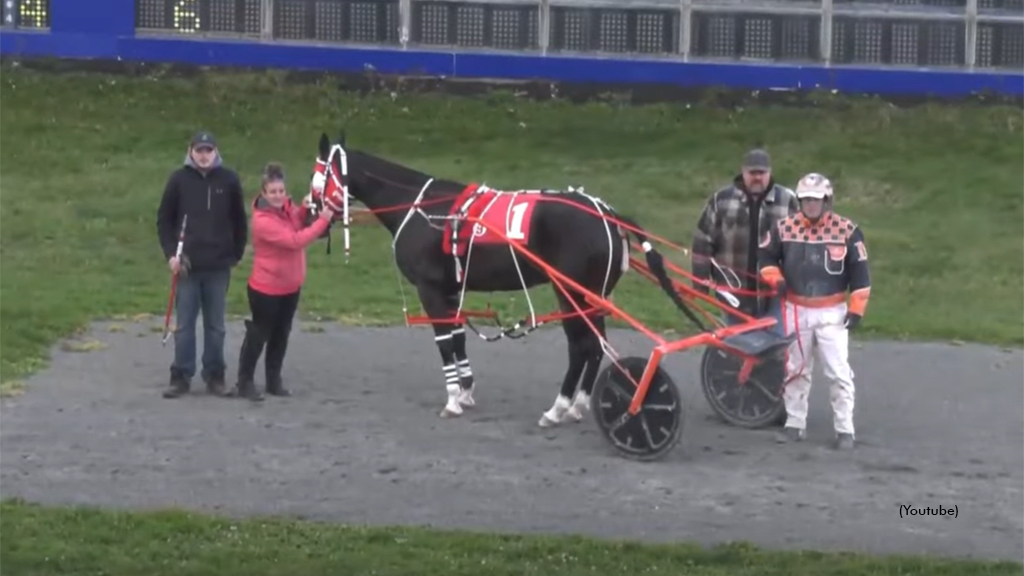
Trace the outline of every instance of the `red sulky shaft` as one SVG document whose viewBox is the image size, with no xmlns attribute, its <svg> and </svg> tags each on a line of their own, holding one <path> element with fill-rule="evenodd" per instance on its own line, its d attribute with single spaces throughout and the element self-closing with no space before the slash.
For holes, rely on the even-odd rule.
<svg viewBox="0 0 1024 576">
<path fill-rule="evenodd" d="M 505 233 L 480 219 L 469 217 L 466 219 L 476 223 L 489 230 L 505 240 L 511 247 L 543 270 L 550 278 L 559 280 L 585 296 L 587 300 L 592 306 L 605 309 L 614 316 L 628 323 L 634 328 L 647 336 L 659 344 L 666 344 L 665 340 L 660 336 L 607 300 L 580 285 L 560 272 L 524 247 L 519 242 L 509 239 Z"/>
</svg>

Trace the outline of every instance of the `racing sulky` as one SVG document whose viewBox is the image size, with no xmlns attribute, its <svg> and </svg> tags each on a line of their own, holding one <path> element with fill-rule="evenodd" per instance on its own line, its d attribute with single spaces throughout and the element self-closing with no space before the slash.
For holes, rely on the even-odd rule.
<svg viewBox="0 0 1024 576">
<path fill-rule="evenodd" d="M 499 292 L 523 290 L 552 282 L 560 310 L 547 315 L 536 315 L 527 291 L 530 313 L 527 332 L 520 331 L 526 319 L 492 339 L 521 336 L 547 322 L 560 321 L 568 344 L 568 361 L 560 389 L 551 407 L 541 415 L 538 426 L 549 427 L 582 419 L 591 406 L 593 389 L 606 349 L 605 311 L 598 304 L 608 298 L 631 263 L 627 227 L 644 248 L 647 267 L 671 298 L 678 301 L 659 254 L 636 223 L 616 213 L 608 204 L 580 190 L 524 190 L 505 192 L 478 185 L 437 178 L 371 154 L 346 147 L 344 133 L 334 145 L 322 133 L 307 205 L 312 219 L 336 189 L 344 190 L 345 205 L 337 208 L 345 226 L 345 251 L 349 256 L 349 199 L 361 202 L 391 234 L 394 260 L 400 273 L 414 286 L 425 315 L 419 323 L 432 325 L 448 398 L 439 415 L 443 418 L 457 417 L 474 405 L 475 380 L 466 348 L 466 324 L 475 331 L 471 319 L 475 314 L 461 309 L 466 292 Z M 567 281 L 551 282 L 552 273 Z M 417 323 L 411 319 L 406 308 L 407 323 Z"/>
</svg>

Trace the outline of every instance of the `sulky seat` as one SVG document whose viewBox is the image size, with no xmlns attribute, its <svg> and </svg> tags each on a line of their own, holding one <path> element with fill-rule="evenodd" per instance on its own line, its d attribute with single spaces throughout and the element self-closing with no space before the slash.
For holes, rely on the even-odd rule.
<svg viewBox="0 0 1024 576">
<path fill-rule="evenodd" d="M 748 356 L 754 356 L 762 358 L 775 355 L 784 351 L 796 338 L 795 332 L 785 336 L 780 335 L 769 329 L 759 329 L 723 338 L 722 342 L 726 345 L 736 349 Z"/>
</svg>

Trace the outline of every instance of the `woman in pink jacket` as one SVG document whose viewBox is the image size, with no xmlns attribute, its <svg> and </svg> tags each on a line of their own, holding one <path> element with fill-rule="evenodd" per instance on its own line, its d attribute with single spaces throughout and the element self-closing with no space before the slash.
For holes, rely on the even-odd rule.
<svg viewBox="0 0 1024 576">
<path fill-rule="evenodd" d="M 254 255 L 253 267 L 247 286 L 248 298 L 252 319 L 245 321 L 246 331 L 240 352 L 237 386 L 230 394 L 259 402 L 264 398 L 255 385 L 254 378 L 255 366 L 266 345 L 265 370 L 267 394 L 286 397 L 291 393 L 282 385 L 281 372 L 293 320 L 306 274 L 306 260 L 305 249 L 325 232 L 334 214 L 326 204 L 315 222 L 303 229 L 303 224 L 307 211 L 306 206 L 295 206 L 287 194 L 283 169 L 279 164 L 269 163 L 263 172 L 261 192 L 254 201 L 251 226 Z"/>
</svg>

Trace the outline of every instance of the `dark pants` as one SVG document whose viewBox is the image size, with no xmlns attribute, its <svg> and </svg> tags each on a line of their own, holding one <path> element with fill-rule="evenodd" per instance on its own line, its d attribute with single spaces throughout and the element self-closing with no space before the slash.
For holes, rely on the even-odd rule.
<svg viewBox="0 0 1024 576">
<path fill-rule="evenodd" d="M 264 294 L 247 285 L 248 298 L 252 319 L 246 322 L 247 329 L 240 353 L 239 368 L 239 383 L 252 382 L 256 365 L 265 345 L 266 355 L 264 360 L 267 390 L 272 393 L 282 390 L 281 372 L 294 317 L 297 307 L 301 290 L 290 294 L 277 296 Z"/>
</svg>

